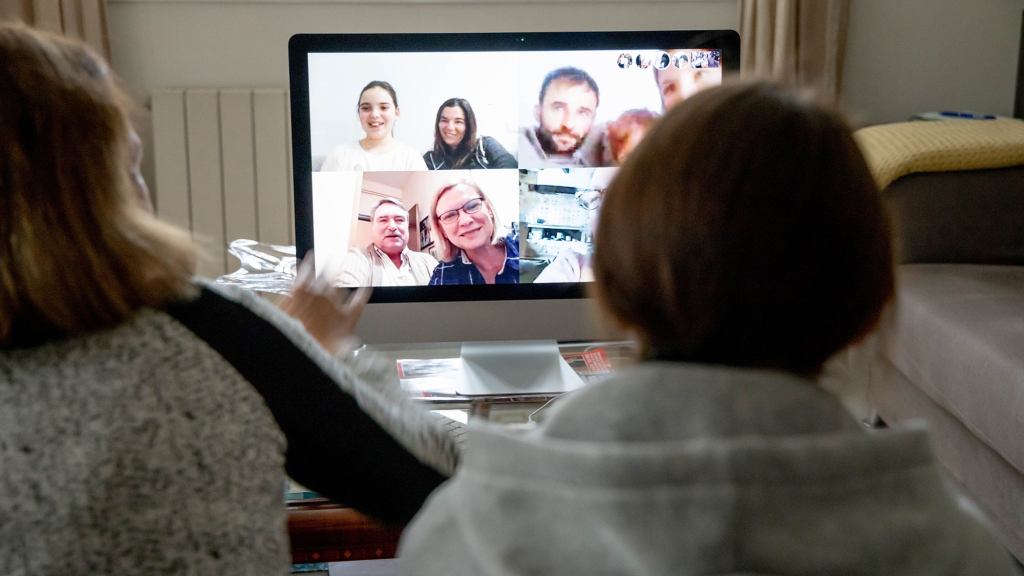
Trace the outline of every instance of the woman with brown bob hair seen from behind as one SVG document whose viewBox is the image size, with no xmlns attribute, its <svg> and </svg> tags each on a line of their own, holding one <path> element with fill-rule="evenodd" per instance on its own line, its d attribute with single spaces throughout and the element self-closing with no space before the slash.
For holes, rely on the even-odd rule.
<svg viewBox="0 0 1024 576">
<path fill-rule="evenodd" d="M 388 522 L 405 523 L 454 466 L 457 449 L 437 419 L 374 379 L 371 373 L 327 353 L 348 338 L 367 294 L 363 291 L 346 302 L 316 278 L 298 282 L 286 307 L 310 331 L 255 295 L 226 291 L 192 276 L 197 253 L 187 233 L 155 219 L 139 169 L 142 148 L 130 124 L 128 102 L 104 61 L 83 44 L 14 24 L 0 25 L 0 252 L 0 487 L 0 574 L 287 573 L 290 561 L 283 496 L 287 475 L 309 488 Z"/>
<path fill-rule="evenodd" d="M 893 265 L 889 226 L 871 175 L 845 124 L 831 114 L 777 88 L 763 86 L 730 86 L 670 117 L 648 135 L 655 138 L 638 160 L 623 166 L 606 192 L 595 242 L 595 296 L 618 323 L 636 333 L 645 358 L 781 370 L 813 377 L 831 355 L 870 332 L 893 294 Z"/>
<path fill-rule="evenodd" d="M 402 570 L 420 575 L 479 574 L 701 575 L 705 574 L 1008 575 L 1016 572 L 978 513 L 946 484 L 920 427 L 869 432 L 815 381 L 827 359 L 872 331 L 894 294 L 894 275 L 890 230 L 876 186 L 846 124 L 836 114 L 784 88 L 768 83 L 741 83 L 701 91 L 667 113 L 632 152 L 606 191 L 595 238 L 593 287 L 604 315 L 636 335 L 640 361 L 558 400 L 537 428 L 521 435 L 483 426 L 470 430 L 470 450 L 453 479 L 437 491 L 404 534 L 399 550 Z"/>
</svg>

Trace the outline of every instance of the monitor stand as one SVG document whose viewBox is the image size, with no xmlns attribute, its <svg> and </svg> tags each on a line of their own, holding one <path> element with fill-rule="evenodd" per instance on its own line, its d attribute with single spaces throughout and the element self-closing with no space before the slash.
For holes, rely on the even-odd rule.
<svg viewBox="0 0 1024 576">
<path fill-rule="evenodd" d="M 556 342 L 552 340 L 533 341 L 469 342 L 462 344 L 461 355 L 463 367 L 461 379 L 456 388 L 457 393 L 464 396 L 497 395 L 553 394 L 574 390 L 585 385 L 582 380 L 561 356 Z"/>
</svg>

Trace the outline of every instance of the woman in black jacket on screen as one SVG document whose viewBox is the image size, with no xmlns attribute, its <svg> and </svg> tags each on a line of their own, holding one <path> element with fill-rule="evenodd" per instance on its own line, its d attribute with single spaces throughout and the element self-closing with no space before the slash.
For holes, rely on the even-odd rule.
<svg viewBox="0 0 1024 576">
<path fill-rule="evenodd" d="M 517 160 L 495 138 L 487 136 L 478 137 L 476 116 L 469 102 L 461 98 L 449 98 L 439 107 L 436 117 L 434 147 L 423 156 L 428 168 L 432 170 L 461 169 L 502 169 L 517 168 Z"/>
</svg>

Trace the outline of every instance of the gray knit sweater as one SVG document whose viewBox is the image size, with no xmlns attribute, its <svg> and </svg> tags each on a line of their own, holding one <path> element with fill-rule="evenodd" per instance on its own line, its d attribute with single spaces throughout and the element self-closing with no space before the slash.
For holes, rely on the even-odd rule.
<svg viewBox="0 0 1024 576">
<path fill-rule="evenodd" d="M 197 299 L 172 306 L 168 311 L 146 310 L 114 329 L 28 348 L 0 350 L 0 574 L 284 574 L 289 562 L 283 502 L 286 470 L 303 484 L 388 520 L 405 521 L 454 465 L 455 447 L 435 418 L 398 397 L 390 382 L 367 380 L 349 366 L 325 355 L 297 324 L 257 298 L 243 294 L 226 294 L 205 285 Z"/>
</svg>

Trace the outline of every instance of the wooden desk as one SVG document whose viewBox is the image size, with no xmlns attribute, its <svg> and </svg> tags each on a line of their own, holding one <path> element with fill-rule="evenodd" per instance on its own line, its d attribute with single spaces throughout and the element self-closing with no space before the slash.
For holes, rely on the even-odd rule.
<svg viewBox="0 0 1024 576">
<path fill-rule="evenodd" d="M 366 560 L 391 558 L 395 556 L 402 528 L 383 524 L 352 509 L 336 504 L 325 499 L 316 499 L 287 502 L 287 519 L 293 563 L 316 563 L 352 560 Z"/>
</svg>

